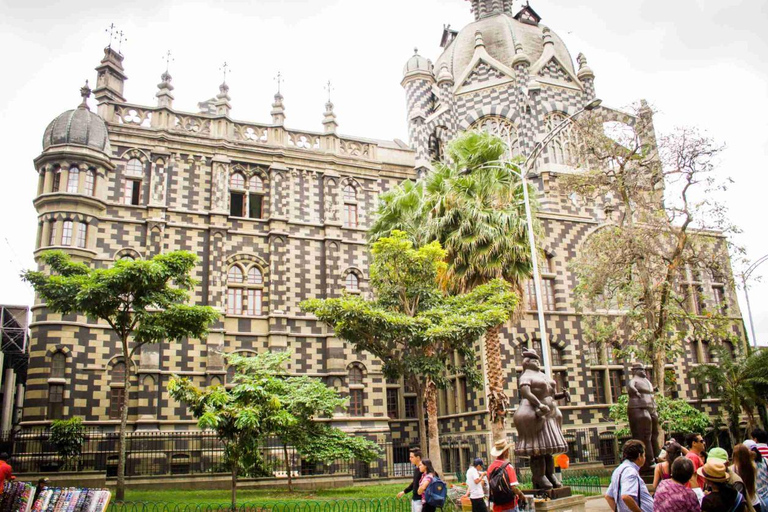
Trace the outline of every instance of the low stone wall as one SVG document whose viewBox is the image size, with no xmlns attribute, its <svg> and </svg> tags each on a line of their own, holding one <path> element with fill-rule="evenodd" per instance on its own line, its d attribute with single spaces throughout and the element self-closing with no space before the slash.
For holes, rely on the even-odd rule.
<svg viewBox="0 0 768 512">
<path fill-rule="evenodd" d="M 94 488 L 103 488 L 107 487 L 107 479 L 105 473 L 101 472 L 51 472 L 49 473 L 23 473 L 15 475 L 17 480 L 36 484 L 40 478 L 47 478 L 50 482 L 49 486 L 54 487 L 71 487 Z"/>
</svg>

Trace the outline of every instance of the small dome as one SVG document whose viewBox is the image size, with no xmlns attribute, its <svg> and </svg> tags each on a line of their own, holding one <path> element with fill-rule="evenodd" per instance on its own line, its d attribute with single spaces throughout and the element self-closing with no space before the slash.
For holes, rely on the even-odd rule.
<svg viewBox="0 0 768 512">
<path fill-rule="evenodd" d="M 74 145 L 83 146 L 107 153 L 109 152 L 109 142 L 106 124 L 102 118 L 89 110 L 86 101 L 91 92 L 87 85 L 80 90 L 84 100 L 78 108 L 64 112 L 54 119 L 46 128 L 43 139 L 43 150 L 54 145 Z"/>
<path fill-rule="evenodd" d="M 419 71 L 430 72 L 432 71 L 432 63 L 427 59 L 423 57 L 418 54 L 418 49 L 414 49 L 414 55 L 409 59 L 404 67 L 403 72 L 404 75 L 415 72 Z"/>
</svg>

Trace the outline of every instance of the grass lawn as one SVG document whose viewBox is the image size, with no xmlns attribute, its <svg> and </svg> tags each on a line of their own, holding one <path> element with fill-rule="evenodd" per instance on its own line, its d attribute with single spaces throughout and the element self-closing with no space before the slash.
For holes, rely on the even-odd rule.
<svg viewBox="0 0 768 512">
<path fill-rule="evenodd" d="M 297 490 L 291 493 L 286 490 L 280 489 L 238 490 L 238 502 L 253 502 L 266 504 L 277 502 L 316 500 L 351 499 L 393 498 L 404 488 L 406 484 L 388 484 L 384 485 L 358 486 L 333 489 L 303 490 Z M 207 504 L 229 504 L 230 490 L 143 490 L 127 489 L 126 494 L 126 501 L 135 502 L 157 502 L 186 505 Z"/>
</svg>

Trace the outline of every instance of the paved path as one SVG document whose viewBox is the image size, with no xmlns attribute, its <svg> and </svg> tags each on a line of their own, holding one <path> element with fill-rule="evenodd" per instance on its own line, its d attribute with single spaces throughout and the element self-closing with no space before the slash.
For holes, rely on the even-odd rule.
<svg viewBox="0 0 768 512">
<path fill-rule="evenodd" d="M 588 499 L 586 503 L 586 510 L 589 512 L 594 512 L 611 511 L 605 499 L 601 496 L 602 497 L 597 497 Z"/>
</svg>

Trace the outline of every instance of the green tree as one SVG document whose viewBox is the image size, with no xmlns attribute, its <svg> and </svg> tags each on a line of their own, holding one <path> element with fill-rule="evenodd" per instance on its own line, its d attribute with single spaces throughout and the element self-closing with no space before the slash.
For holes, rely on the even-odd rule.
<svg viewBox="0 0 768 512">
<path fill-rule="evenodd" d="M 126 402 L 122 407 L 119 436 L 120 442 L 116 496 L 120 502 L 124 499 L 125 475 L 126 432 L 131 384 L 131 379 L 134 374 L 133 356 L 145 345 L 207 336 L 209 325 L 218 319 L 218 314 L 212 307 L 188 305 L 189 293 L 195 284 L 190 274 L 197 260 L 196 255 L 181 251 L 158 255 L 149 260 L 119 260 L 110 268 L 90 268 L 86 264 L 72 261 L 63 251 L 49 251 L 41 255 L 40 260 L 51 272 L 25 271 L 21 277 L 30 283 L 49 310 L 63 314 L 76 313 L 98 318 L 106 322 L 116 336 L 126 369 L 124 382 Z"/>
<path fill-rule="evenodd" d="M 518 302 L 509 284 L 501 280 L 492 280 L 465 294 L 445 295 L 439 287 L 440 276 L 446 269 L 445 252 L 436 241 L 415 249 L 405 232 L 393 231 L 391 236 L 381 238 L 372 245 L 371 283 L 376 299 L 368 300 L 358 296 L 346 296 L 335 299 L 314 299 L 303 302 L 300 308 L 313 314 L 333 328 L 337 336 L 351 343 L 357 350 L 368 351 L 382 361 L 384 374 L 391 379 L 404 376 L 416 379 L 421 385 L 428 416 L 427 438 L 429 454 L 436 468 L 441 471 L 441 455 L 438 436 L 437 407 L 437 389 L 447 386 L 446 373 L 465 373 L 469 385 L 476 385 L 480 382 L 473 342 L 490 328 L 506 321 Z M 462 363 L 457 368 L 452 361 L 454 352 L 459 352 Z"/>
<path fill-rule="evenodd" d="M 234 385 L 231 390 L 219 385 L 200 390 L 186 378 L 172 377 L 168 387 L 171 396 L 178 401 L 184 403 L 198 420 L 198 427 L 215 431 L 225 447 L 225 457 L 230 467 L 232 477 L 231 498 L 232 511 L 237 507 L 237 480 L 240 473 L 263 465 L 261 450 L 267 436 L 278 436 L 283 440 L 286 471 L 291 488 L 291 465 L 288 456 L 288 444 L 292 445 L 304 458 L 312 462 L 328 462 L 353 459 L 369 463 L 380 456 L 379 448 L 370 441 L 348 435 L 336 428 L 315 421 L 317 417 L 331 416 L 336 408 L 344 406 L 347 401 L 319 380 L 303 376 L 291 376 L 282 367 L 291 354 L 267 352 L 252 357 L 228 356 L 229 363 L 235 367 Z"/>
<path fill-rule="evenodd" d="M 757 424 L 755 416 L 758 405 L 765 405 L 768 400 L 768 350 L 762 349 L 745 353 L 737 348 L 733 354 L 723 344 L 719 344 L 712 349 L 717 358 L 717 364 L 700 365 L 692 370 L 691 374 L 694 379 L 708 385 L 710 396 L 719 399 L 725 411 L 726 421 L 733 445 L 741 441 L 744 433 L 740 427 L 741 414 L 746 414 L 748 432 Z"/>
<path fill-rule="evenodd" d="M 670 434 L 685 435 L 692 433 L 703 433 L 712 429 L 712 421 L 708 416 L 692 406 L 684 399 L 674 399 L 657 395 L 655 399 L 661 428 Z M 628 394 L 622 394 L 616 403 L 610 407 L 609 416 L 620 428 L 615 434 L 619 437 L 630 435 L 630 430 L 627 425 L 628 411 Z"/>
<path fill-rule="evenodd" d="M 67 420 L 55 420 L 51 423 L 49 440 L 55 447 L 63 462 L 61 469 L 63 469 L 74 460 L 75 462 L 74 472 L 78 470 L 79 458 L 82 452 L 82 448 L 85 442 L 85 428 L 82 417 L 73 417 Z"/>
<path fill-rule="evenodd" d="M 434 162 L 434 171 L 418 182 L 408 182 L 384 195 L 368 238 L 373 241 L 398 229 L 406 229 L 411 240 L 418 245 L 437 240 L 446 249 L 447 270 L 442 276 L 442 286 L 451 293 L 462 293 L 495 279 L 507 280 L 518 295 L 522 295 L 523 283 L 533 274 L 529 247 L 520 168 L 504 158 L 508 148 L 501 138 L 482 132 L 465 132 L 448 145 L 448 163 Z M 500 324 L 488 328 L 485 338 L 489 406 L 493 438 L 505 436 L 505 421 L 508 399 L 505 395 L 501 355 Z M 531 199 L 536 197 L 535 190 L 529 189 Z M 535 199 L 532 208 L 535 216 L 536 206 Z"/>
</svg>

